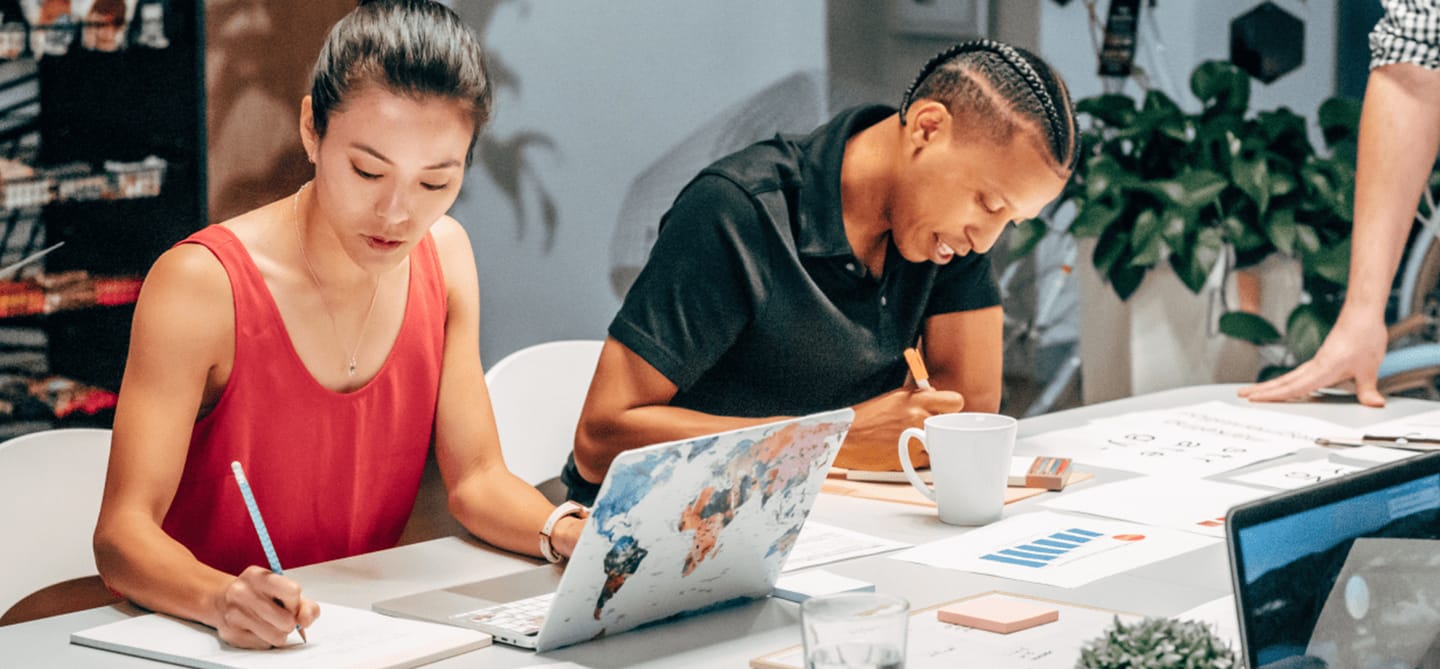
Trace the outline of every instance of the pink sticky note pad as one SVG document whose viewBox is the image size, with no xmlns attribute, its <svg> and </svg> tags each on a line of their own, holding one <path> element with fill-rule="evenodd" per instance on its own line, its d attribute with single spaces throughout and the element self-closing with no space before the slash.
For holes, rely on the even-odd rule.
<svg viewBox="0 0 1440 669">
<path fill-rule="evenodd" d="M 937 617 L 942 622 L 959 625 L 1005 634 L 1011 633 L 1058 620 L 1059 610 L 1040 603 L 1015 598 L 996 593 L 945 606 L 938 610 Z"/>
</svg>

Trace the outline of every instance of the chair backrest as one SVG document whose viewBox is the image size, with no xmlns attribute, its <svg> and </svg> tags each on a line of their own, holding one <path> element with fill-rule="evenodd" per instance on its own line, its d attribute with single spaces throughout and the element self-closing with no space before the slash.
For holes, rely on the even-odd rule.
<svg viewBox="0 0 1440 669">
<path fill-rule="evenodd" d="M 1 613 L 32 592 L 68 579 L 96 574 L 92 544 L 107 469 L 112 431 L 105 429 L 59 429 L 28 434 L 0 443 L 0 521 L 0 604 Z"/>
<path fill-rule="evenodd" d="M 526 482 L 536 485 L 556 477 L 573 446 L 575 432 L 583 403 L 596 367 L 603 342 L 596 340 L 567 340 L 538 344 L 512 353 L 494 365 L 486 374 L 503 454 L 508 468 Z"/>
</svg>

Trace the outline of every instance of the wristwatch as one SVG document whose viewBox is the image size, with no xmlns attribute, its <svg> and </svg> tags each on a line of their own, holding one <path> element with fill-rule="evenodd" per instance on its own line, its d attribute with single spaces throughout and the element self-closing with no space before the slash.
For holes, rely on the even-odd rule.
<svg viewBox="0 0 1440 669">
<path fill-rule="evenodd" d="M 565 559 L 554 551 L 551 542 L 552 532 L 560 519 L 569 516 L 582 517 L 588 513 L 588 508 L 574 501 L 566 501 L 555 508 L 549 516 L 539 533 L 539 543 L 541 555 L 550 563 L 557 563 Z"/>
</svg>

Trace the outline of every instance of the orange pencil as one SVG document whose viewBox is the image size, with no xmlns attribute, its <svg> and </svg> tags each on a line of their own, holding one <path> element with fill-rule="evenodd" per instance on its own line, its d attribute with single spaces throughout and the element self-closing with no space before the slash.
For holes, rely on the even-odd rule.
<svg viewBox="0 0 1440 669">
<path fill-rule="evenodd" d="M 904 357 L 909 367 L 911 374 L 915 381 L 917 388 L 924 390 L 929 390 L 933 387 L 928 383 L 929 374 L 917 349 L 913 348 L 907 348 L 904 352 Z"/>
</svg>

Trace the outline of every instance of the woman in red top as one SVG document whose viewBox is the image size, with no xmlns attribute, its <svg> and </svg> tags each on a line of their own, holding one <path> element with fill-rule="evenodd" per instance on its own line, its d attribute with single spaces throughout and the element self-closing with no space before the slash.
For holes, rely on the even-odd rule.
<svg viewBox="0 0 1440 669">
<path fill-rule="evenodd" d="M 533 488 L 511 474 L 504 466 L 478 352 L 478 285 L 471 246 L 461 225 L 445 214 L 457 197 L 476 137 L 489 117 L 491 91 L 476 38 L 447 7 L 422 0 L 385 0 L 363 4 L 332 28 L 315 67 L 311 94 L 302 101 L 299 129 L 314 170 L 314 180 L 289 197 L 198 232 L 160 257 L 148 275 L 135 313 L 131 346 L 117 410 L 108 479 L 95 537 L 96 563 L 106 583 L 144 607 L 209 624 L 231 645 L 261 648 L 282 645 L 290 629 L 311 624 L 320 611 L 295 582 L 257 565 L 267 564 L 230 470 L 232 460 L 242 463 L 283 565 L 296 566 L 394 546 L 410 512 L 432 437 L 454 515 L 477 536 L 508 550 L 539 555 L 537 534 L 555 509 Z M 582 526 L 576 517 L 563 517 L 552 534 L 555 551 L 568 556 Z"/>
</svg>

